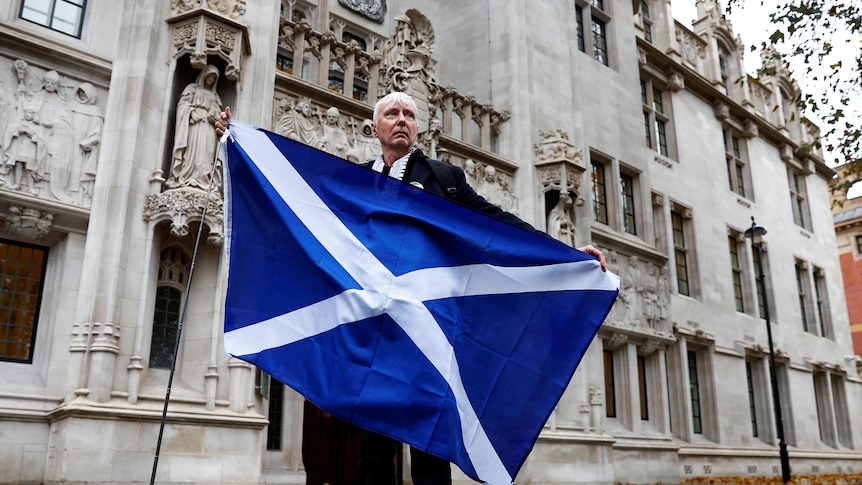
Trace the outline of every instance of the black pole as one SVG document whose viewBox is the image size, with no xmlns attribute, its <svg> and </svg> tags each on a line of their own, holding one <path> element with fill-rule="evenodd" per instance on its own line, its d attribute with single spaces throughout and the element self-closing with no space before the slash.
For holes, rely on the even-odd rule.
<svg viewBox="0 0 862 485">
<path fill-rule="evenodd" d="M 784 436 L 784 428 L 779 389 L 777 380 L 775 355 L 769 313 L 762 259 L 762 242 L 754 242 L 758 232 L 766 233 L 764 229 L 757 226 L 752 216 L 752 226 L 747 232 L 751 233 L 752 245 L 756 248 L 758 257 L 758 277 L 763 303 L 763 312 L 766 323 L 770 360 L 770 377 L 773 396 L 773 401 L 776 420 L 777 434 L 779 445 L 779 453 L 783 483 L 788 484 L 791 480 L 791 476 L 788 452 Z"/>
<path fill-rule="evenodd" d="M 210 175 L 210 182 L 207 192 L 197 233 L 184 297 L 181 309 L 174 349 L 167 385 L 154 456 L 152 472 L 149 484 L 154 485 L 157 473 L 163 436 L 165 427 L 173 380 L 176 368 L 176 362 L 178 354 L 189 301 L 201 237 L 207 214 L 210 198 L 214 185 L 214 179 L 216 168 L 219 162 L 218 158 L 222 145 L 221 141 L 217 146 Z M 226 138 L 222 137 L 222 141 Z"/>
</svg>

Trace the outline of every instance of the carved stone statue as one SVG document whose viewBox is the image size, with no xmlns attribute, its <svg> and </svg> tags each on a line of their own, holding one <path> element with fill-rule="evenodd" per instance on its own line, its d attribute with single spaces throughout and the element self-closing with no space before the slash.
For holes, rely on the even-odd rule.
<svg viewBox="0 0 862 485">
<path fill-rule="evenodd" d="M 83 205 L 92 200 L 96 174 L 96 169 L 104 120 L 100 108 L 96 105 L 97 97 L 96 87 L 86 81 L 77 88 L 75 97 L 76 103 L 72 105 L 74 138 L 78 148 L 74 153 L 72 179 L 80 181 L 80 188 L 78 192 L 78 203 Z"/>
<path fill-rule="evenodd" d="M 218 140 L 213 135 L 213 124 L 221 109 L 221 100 L 216 90 L 220 72 L 214 65 L 207 65 L 200 73 L 195 81 L 184 88 L 177 105 L 177 110 L 171 173 L 166 183 L 168 189 L 187 186 L 208 190 L 210 183 L 210 179 Z M 220 176 L 216 175 L 216 183 L 220 186 Z"/>
<path fill-rule="evenodd" d="M 571 210 L 573 203 L 569 194 L 564 192 L 560 194 L 559 200 L 549 213 L 547 225 L 547 233 L 551 236 L 573 247 L 575 246 L 575 227 L 572 219 Z"/>
<path fill-rule="evenodd" d="M 656 266 L 651 263 L 647 263 L 646 268 L 646 273 L 641 280 L 641 286 L 640 291 L 643 301 L 643 310 L 645 319 L 650 328 L 654 330 L 658 330 L 660 325 L 660 313 L 657 290 L 658 282 L 658 276 L 656 273 Z"/>
<path fill-rule="evenodd" d="M 39 172 L 47 157 L 47 146 L 42 129 L 35 121 L 36 109 L 28 105 L 23 112 L 23 118 L 9 125 L 3 138 L 4 180 L 11 190 L 26 190 L 36 196 L 35 183 L 41 179 Z"/>
<path fill-rule="evenodd" d="M 57 72 L 52 70 L 46 73 L 42 80 L 42 90 L 37 93 L 37 98 L 41 98 L 39 111 L 35 117 L 45 132 L 48 155 L 46 166 L 40 167 L 47 175 L 51 194 L 58 200 L 65 202 L 72 202 L 69 193 L 74 187 L 70 186 L 71 163 L 72 151 L 68 149 L 72 144 L 72 137 L 71 114 L 59 90 L 61 78 Z"/>
<path fill-rule="evenodd" d="M 347 159 L 356 163 L 362 163 L 375 159 L 381 152 L 380 144 L 373 135 L 371 126 L 372 122 L 369 118 L 362 121 L 360 132 L 355 138 L 352 149 L 347 152 Z"/>
<path fill-rule="evenodd" d="M 623 323 L 633 326 L 637 326 L 640 322 L 641 308 L 638 297 L 638 290 L 640 283 L 638 261 L 636 256 L 631 256 L 627 259 L 628 263 L 623 271 L 620 280 L 620 290 L 618 298 L 619 302 L 622 303 L 621 308 L 624 309 Z"/>
<path fill-rule="evenodd" d="M 276 127 L 276 132 L 282 135 L 310 146 L 315 147 L 320 147 L 320 136 L 312 114 L 311 107 L 309 100 L 305 98 L 299 98 L 295 104 L 293 110 L 287 110 L 284 114 L 278 121 Z"/>
<path fill-rule="evenodd" d="M 464 171 L 467 181 L 471 186 L 475 187 L 479 187 L 479 183 L 478 170 L 476 162 L 471 159 L 467 159 L 464 163 Z"/>
<path fill-rule="evenodd" d="M 368 18 L 377 22 L 383 22 L 386 12 L 386 4 L 385 0 L 339 0 L 340 4 Z"/>
<path fill-rule="evenodd" d="M 320 141 L 320 149 L 337 156 L 341 158 L 347 158 L 347 152 L 351 147 L 346 133 L 340 122 L 340 111 L 335 107 L 330 107 L 327 111 L 322 123 L 323 129 L 323 135 Z"/>
</svg>

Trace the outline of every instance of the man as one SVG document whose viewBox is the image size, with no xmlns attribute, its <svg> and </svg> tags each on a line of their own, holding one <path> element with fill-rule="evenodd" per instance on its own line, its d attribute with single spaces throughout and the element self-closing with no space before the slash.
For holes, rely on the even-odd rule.
<svg viewBox="0 0 862 485">
<path fill-rule="evenodd" d="M 415 101 L 406 93 L 392 92 L 379 100 L 375 106 L 372 119 L 372 135 L 378 139 L 382 153 L 377 159 L 364 165 L 378 172 L 422 188 L 430 192 L 445 196 L 450 192 L 449 197 L 462 204 L 484 213 L 531 230 L 532 226 L 484 199 L 467 182 L 463 170 L 458 167 L 430 159 L 414 146 L 418 132 L 417 109 Z M 358 437 L 360 483 L 364 485 L 395 484 L 394 458 L 400 443 L 390 438 L 361 428 Z M 411 471 L 414 485 L 451 485 L 451 471 L 449 462 L 411 447 Z M 232 115 L 227 107 L 215 123 L 216 134 L 220 137 L 227 128 L 227 121 Z M 605 259 L 602 252 L 592 246 L 586 246 L 579 249 L 598 258 L 603 270 L 607 270 Z M 437 175 L 444 170 L 449 172 L 451 180 L 439 180 Z"/>
</svg>

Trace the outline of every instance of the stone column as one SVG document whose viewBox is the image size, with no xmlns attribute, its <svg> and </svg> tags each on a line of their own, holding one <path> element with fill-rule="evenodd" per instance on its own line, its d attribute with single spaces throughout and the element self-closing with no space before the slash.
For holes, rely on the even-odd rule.
<svg viewBox="0 0 862 485">
<path fill-rule="evenodd" d="M 89 379 L 90 399 L 97 402 L 103 403 L 110 400 L 117 356 L 119 352 L 119 327 L 111 322 L 93 324 L 99 330 L 90 348 L 90 356 Z"/>
</svg>

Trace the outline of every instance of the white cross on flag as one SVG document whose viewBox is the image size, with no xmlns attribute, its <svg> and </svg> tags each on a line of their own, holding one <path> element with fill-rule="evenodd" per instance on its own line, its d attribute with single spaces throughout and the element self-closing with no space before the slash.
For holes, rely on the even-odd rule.
<svg viewBox="0 0 862 485">
<path fill-rule="evenodd" d="M 474 479 L 498 485 L 511 484 L 617 296 L 619 281 L 592 257 L 541 234 L 499 220 L 423 190 L 263 130 L 232 122 L 227 146 L 225 243 L 229 272 L 225 314 L 225 348 L 228 353 L 258 366 L 328 413 L 449 460 Z"/>
</svg>

